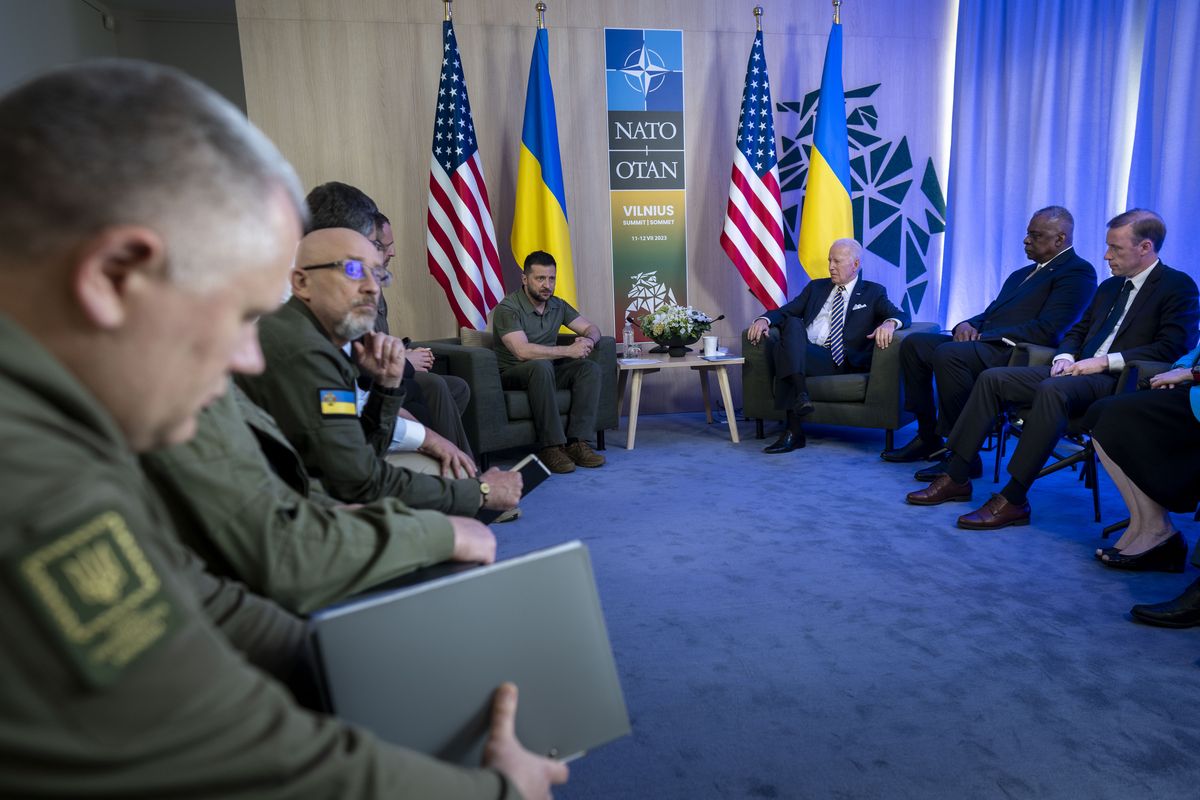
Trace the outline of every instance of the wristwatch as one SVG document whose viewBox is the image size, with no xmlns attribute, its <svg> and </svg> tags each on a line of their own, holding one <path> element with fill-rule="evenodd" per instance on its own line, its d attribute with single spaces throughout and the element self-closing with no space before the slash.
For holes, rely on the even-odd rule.
<svg viewBox="0 0 1200 800">
<path fill-rule="evenodd" d="M 480 508 L 482 508 L 486 503 L 487 498 L 490 493 L 490 487 L 488 483 L 481 480 L 479 482 L 479 487 L 481 498 Z"/>
<path fill-rule="evenodd" d="M 1191 367 L 1191 375 L 1193 383 L 1200 383 L 1200 364 L 1196 364 Z"/>
</svg>

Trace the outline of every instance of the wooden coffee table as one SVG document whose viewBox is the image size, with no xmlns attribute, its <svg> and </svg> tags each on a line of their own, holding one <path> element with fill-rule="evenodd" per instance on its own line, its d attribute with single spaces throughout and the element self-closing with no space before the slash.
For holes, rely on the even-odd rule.
<svg viewBox="0 0 1200 800">
<path fill-rule="evenodd" d="M 715 371 L 726 412 L 731 441 L 738 444 L 739 438 L 727 370 L 729 366 L 744 364 L 744 357 L 730 356 L 717 361 L 709 361 L 694 353 L 689 353 L 683 357 L 673 358 L 663 354 L 646 354 L 630 363 L 623 359 L 618 358 L 618 417 L 621 413 L 626 385 L 632 372 L 628 421 L 627 450 L 634 449 L 642 385 L 645 375 L 664 369 L 687 368 L 698 371 L 707 422 L 713 423 L 708 375 Z"/>
</svg>

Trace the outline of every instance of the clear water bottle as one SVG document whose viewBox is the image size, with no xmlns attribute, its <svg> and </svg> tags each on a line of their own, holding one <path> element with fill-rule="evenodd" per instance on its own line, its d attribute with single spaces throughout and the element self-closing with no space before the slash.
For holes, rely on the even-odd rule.
<svg viewBox="0 0 1200 800">
<path fill-rule="evenodd" d="M 631 357 L 631 351 L 635 345 L 633 326 L 629 319 L 626 319 L 623 330 L 623 352 L 626 357 Z"/>
</svg>

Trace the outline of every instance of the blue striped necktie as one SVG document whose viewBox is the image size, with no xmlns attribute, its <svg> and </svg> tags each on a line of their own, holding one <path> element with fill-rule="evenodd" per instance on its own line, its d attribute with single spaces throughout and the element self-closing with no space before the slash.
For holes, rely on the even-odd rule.
<svg viewBox="0 0 1200 800">
<path fill-rule="evenodd" d="M 834 295 L 831 310 L 831 322 L 830 331 L 825 344 L 830 351 L 833 361 L 840 367 L 844 361 L 844 352 L 843 331 L 845 311 L 845 286 L 838 286 Z"/>
</svg>

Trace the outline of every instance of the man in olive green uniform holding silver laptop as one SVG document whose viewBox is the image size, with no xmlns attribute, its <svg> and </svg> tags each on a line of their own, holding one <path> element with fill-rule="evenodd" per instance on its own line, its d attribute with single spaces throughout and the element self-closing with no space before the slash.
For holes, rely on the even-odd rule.
<svg viewBox="0 0 1200 800">
<path fill-rule="evenodd" d="M 196 411 L 225 391 L 228 372 L 262 369 L 253 321 L 278 303 L 300 232 L 302 197 L 295 174 L 271 144 L 230 105 L 190 78 L 162 67 L 120 61 L 86 63 L 51 73 L 0 98 L 0 442 L 0 485 L 5 486 L 0 534 L 0 774 L 0 796 L 439 797 L 547 797 L 550 783 L 566 780 L 566 768 L 522 750 L 514 735 L 515 689 L 507 684 L 496 693 L 486 769 L 466 770 L 400 749 L 296 705 L 303 623 L 239 585 L 216 579 L 179 541 L 161 501 L 151 492 L 134 453 L 184 441 L 194 433 Z"/>
</svg>

